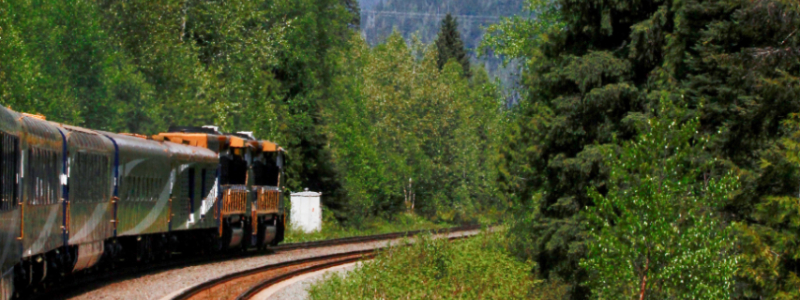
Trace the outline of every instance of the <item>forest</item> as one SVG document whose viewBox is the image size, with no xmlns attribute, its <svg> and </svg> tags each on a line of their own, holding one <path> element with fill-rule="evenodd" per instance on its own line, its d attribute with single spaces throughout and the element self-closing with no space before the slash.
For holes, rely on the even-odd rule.
<svg viewBox="0 0 800 300">
<path fill-rule="evenodd" d="M 800 24 L 800 2 L 777 0 L 658 1 L 529 0 L 529 8 L 537 14 L 536 20 L 508 19 L 489 28 L 485 43 L 499 53 L 525 59 L 524 86 L 526 97 L 513 111 L 500 144 L 499 196 L 518 206 L 511 231 L 516 240 L 511 248 L 519 256 L 537 261 L 537 275 L 569 285 L 568 299 L 799 299 L 797 230 L 800 165 L 797 158 L 800 100 L 800 38 L 796 33 Z"/>
<path fill-rule="evenodd" d="M 389 219 L 410 211 L 430 220 L 453 223 L 476 222 L 488 216 L 507 227 L 501 252 L 509 252 L 515 261 L 501 261 L 517 270 L 522 262 L 530 262 L 529 275 L 564 299 L 800 299 L 800 245 L 800 194 L 800 2 L 785 0 L 665 0 L 370 1 L 364 10 L 356 0 L 160 0 L 102 1 L 0 0 L 0 103 L 15 110 L 45 115 L 50 120 L 116 132 L 157 133 L 172 125 L 219 125 L 224 131 L 253 131 L 257 137 L 278 142 L 288 151 L 287 190 L 311 189 L 324 192 L 323 202 L 339 223 L 357 228 L 372 219 Z M 510 105 L 502 83 L 473 58 L 479 55 L 520 65 L 518 104 Z M 377 11 L 399 11 L 424 15 L 424 22 L 410 17 L 398 22 L 378 16 Z M 487 15 L 497 18 L 483 24 L 464 16 Z M 431 11 L 447 11 L 453 16 L 430 16 Z M 542 289 L 530 288 L 529 298 Z M 473 24 L 486 26 L 477 33 Z"/>
<path fill-rule="evenodd" d="M 42 114 L 50 120 L 109 131 L 151 134 L 166 130 L 170 125 L 218 125 L 224 131 L 253 131 L 256 137 L 276 141 L 288 151 L 287 190 L 299 191 L 306 187 L 330 195 L 324 199 L 339 220 L 360 225 L 359 218 L 390 217 L 412 204 L 419 213 L 438 220 L 455 221 L 476 216 L 476 211 L 496 193 L 494 165 L 499 123 L 500 94 L 495 83 L 480 66 L 469 71 L 446 64 L 448 60 L 439 58 L 434 46 L 419 43 L 411 44 L 398 35 L 389 36 L 383 44 L 371 48 L 358 34 L 359 10 L 356 1 L 332 0 L 274 1 L 61 1 L 1 1 L 0 16 L 0 103 L 18 111 Z"/>
<path fill-rule="evenodd" d="M 499 22 L 501 18 L 514 16 L 529 18 L 533 14 L 525 9 L 525 0 L 468 0 L 369 0 L 361 2 L 361 32 L 367 43 L 373 46 L 383 42 L 395 31 L 402 35 L 406 40 L 419 39 L 422 43 L 429 44 L 435 40 L 438 34 L 441 20 L 445 15 L 450 14 L 458 18 L 458 30 L 463 40 L 473 64 L 484 65 L 491 77 L 499 77 L 503 86 L 506 90 L 517 87 L 520 67 L 518 61 L 512 61 L 510 65 L 504 65 L 501 57 L 493 55 L 481 55 L 479 47 L 484 36 L 485 28 L 492 24 Z"/>
</svg>

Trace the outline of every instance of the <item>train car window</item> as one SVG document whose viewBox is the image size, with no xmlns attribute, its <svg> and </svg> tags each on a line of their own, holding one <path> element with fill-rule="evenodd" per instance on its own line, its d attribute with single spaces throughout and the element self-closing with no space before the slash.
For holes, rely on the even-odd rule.
<svg viewBox="0 0 800 300">
<path fill-rule="evenodd" d="M 135 183 L 134 188 L 134 198 L 137 202 L 141 201 L 141 186 L 140 188 L 141 181 L 139 177 L 137 176 L 133 178 Z"/>
<path fill-rule="evenodd" d="M 58 194 L 59 180 L 58 175 L 60 174 L 58 166 L 57 154 L 55 151 L 51 151 L 50 155 L 51 167 L 50 172 L 48 172 L 49 176 L 50 194 L 50 203 L 53 204 L 58 203 Z"/>
<path fill-rule="evenodd" d="M 12 163 L 8 163 L 9 161 L 13 161 L 13 171 L 8 169 L 7 186 L 12 192 L 8 193 L 7 191 L 7 195 L 11 195 L 9 201 L 11 201 L 11 205 L 6 205 L 7 209 L 10 209 L 19 205 L 19 187 L 18 189 L 20 175 L 18 173 L 20 169 L 20 151 L 19 138 L 8 135 L 8 138 L 14 142 L 12 143 L 3 143 L 8 147 L 13 144 L 13 149 L 8 149 L 8 154 L 13 157 L 5 159 L 9 167 Z"/>
<path fill-rule="evenodd" d="M 50 182 L 50 175 L 48 171 L 51 169 L 50 158 L 51 151 L 43 150 L 40 152 L 41 158 L 41 175 L 40 179 L 41 185 L 41 203 L 45 205 L 51 204 Z"/>
<path fill-rule="evenodd" d="M 142 201 L 146 202 L 150 202 L 151 200 L 152 192 L 150 189 L 149 182 L 149 178 L 146 174 L 145 176 L 141 178 L 142 184 Z"/>
<path fill-rule="evenodd" d="M 150 177 L 148 181 L 149 181 L 150 188 L 151 200 L 152 201 L 154 202 L 158 200 L 158 195 L 156 187 L 156 180 L 154 177 Z"/>
<path fill-rule="evenodd" d="M 144 202 L 148 201 L 147 197 L 146 182 L 146 178 L 144 177 L 139 177 L 139 197 L 140 201 Z"/>
<path fill-rule="evenodd" d="M 138 176 L 139 184 L 139 190 L 138 188 L 139 196 L 139 201 L 144 202 L 150 201 L 148 199 L 148 193 L 146 183 L 146 177 L 140 176 L 139 178 Z"/>
<path fill-rule="evenodd" d="M 147 188 L 148 194 L 148 201 L 152 202 L 156 199 L 155 194 L 154 184 L 152 176 L 148 176 L 146 179 Z"/>
<path fill-rule="evenodd" d="M 99 165 L 101 169 L 100 176 L 100 186 L 99 184 L 100 199 L 102 202 L 106 202 L 110 201 L 111 174 L 110 159 L 106 156 L 99 156 L 100 161 Z"/>
<path fill-rule="evenodd" d="M 53 151 L 45 151 L 45 156 L 47 171 L 43 173 L 45 174 L 44 182 L 46 187 L 45 190 L 46 194 L 45 197 L 45 201 L 48 205 L 53 203 L 54 197 L 52 193 L 52 172 L 48 171 L 55 169 L 53 165 Z"/>
<path fill-rule="evenodd" d="M 277 154 L 273 153 L 264 153 L 261 159 L 256 161 L 253 166 L 253 171 L 255 176 L 255 180 L 254 185 L 261 186 L 278 186 L 278 174 L 280 173 L 280 169 L 277 162 Z"/>
<path fill-rule="evenodd" d="M 159 195 L 158 191 L 157 178 L 153 177 L 150 178 L 151 193 L 152 197 L 151 196 L 151 201 L 157 201 L 160 195 Z"/>
<path fill-rule="evenodd" d="M 99 161 L 97 156 L 91 154 L 87 154 L 87 156 L 89 163 L 88 167 L 90 171 L 87 175 L 87 188 L 88 195 L 87 199 L 92 203 L 99 202 L 98 196 L 99 182 L 91 183 L 88 179 L 91 178 L 95 180 L 99 180 Z"/>
<path fill-rule="evenodd" d="M 18 138 L 0 131 L 0 140 L 2 141 L 0 159 L 0 211 L 6 211 L 12 209 L 17 203 L 17 190 L 19 163 L 19 151 Z"/>
<path fill-rule="evenodd" d="M 43 191 L 44 192 L 43 199 L 44 204 L 49 205 L 53 203 L 51 180 L 52 180 L 52 173 L 48 171 L 53 170 L 52 157 L 52 151 L 43 151 L 43 158 L 44 162 L 43 166 L 45 169 L 43 175 L 42 181 L 44 186 Z"/>
<path fill-rule="evenodd" d="M 141 201 L 140 200 L 140 181 L 138 176 L 134 176 L 136 177 L 132 177 L 133 187 L 132 185 L 133 200 L 137 202 Z"/>
<path fill-rule="evenodd" d="M 144 200 L 148 202 L 152 202 L 153 195 L 150 177 L 149 175 L 145 175 L 147 176 L 143 178 L 144 190 L 143 188 L 144 194 Z"/>
<path fill-rule="evenodd" d="M 139 177 L 137 176 L 133 178 L 134 182 L 134 197 L 135 201 L 140 202 L 141 200 L 141 181 Z"/>
<path fill-rule="evenodd" d="M 134 196 L 134 177 L 129 176 L 125 176 L 125 186 L 127 193 L 126 200 L 131 202 L 135 201 Z"/>
<path fill-rule="evenodd" d="M 83 153 L 78 152 L 73 158 L 70 165 L 70 181 L 68 182 L 71 195 L 70 200 L 73 203 L 82 203 L 84 200 L 81 193 L 85 190 L 83 186 L 84 181 L 81 175 L 85 173 L 84 172 Z"/>
<path fill-rule="evenodd" d="M 195 168 L 189 168 L 187 173 L 188 177 L 186 189 L 187 187 L 187 194 L 189 201 L 189 213 L 194 213 L 195 209 L 195 186 L 196 175 Z"/>
<path fill-rule="evenodd" d="M 77 203 L 85 203 L 90 201 L 86 194 L 88 186 L 87 187 L 88 181 L 87 179 L 89 170 L 89 165 L 88 158 L 85 153 L 78 153 L 78 172 L 76 175 L 76 181 L 79 187 L 79 191 L 73 192 L 74 198 Z"/>
<path fill-rule="evenodd" d="M 38 168 L 35 167 L 38 165 L 38 149 L 32 148 L 31 150 L 31 154 L 28 165 L 31 171 L 29 176 L 30 192 L 33 197 L 29 200 L 31 200 L 31 204 L 37 204 L 38 202 L 36 198 L 38 191 L 37 187 L 38 185 Z"/>
<path fill-rule="evenodd" d="M 110 191 L 112 180 L 112 173 L 110 162 L 110 158 L 106 156 L 101 156 L 101 165 L 104 169 L 102 173 L 102 183 L 101 188 L 102 194 L 102 198 L 104 202 L 110 201 L 111 195 L 111 189 Z"/>
<path fill-rule="evenodd" d="M 71 194 L 70 201 L 72 203 L 78 203 L 78 199 L 75 194 L 81 189 L 79 185 L 81 182 L 77 177 L 76 173 L 80 173 L 80 168 L 81 166 L 79 161 L 81 156 L 78 154 L 70 158 L 69 174 L 70 178 L 68 182 L 69 189 Z"/>
<path fill-rule="evenodd" d="M 69 183 L 71 192 L 71 198 L 74 203 L 96 203 L 109 201 L 108 192 L 107 188 L 110 186 L 110 167 L 108 164 L 109 160 L 105 155 L 81 152 L 75 155 L 74 160 L 70 166 L 71 172 L 71 179 Z"/>
<path fill-rule="evenodd" d="M 160 181 L 158 177 L 153 177 L 151 180 L 153 188 L 154 197 L 154 201 L 158 201 L 160 196 L 160 188 L 161 186 L 159 185 Z"/>
<path fill-rule="evenodd" d="M 46 150 L 33 147 L 28 150 L 28 164 L 25 169 L 28 171 L 28 177 L 26 187 L 29 191 L 31 205 L 49 205 L 55 203 L 57 198 L 58 172 L 55 151 Z"/>
<path fill-rule="evenodd" d="M 11 161 L 8 149 L 10 142 L 9 135 L 8 135 L 0 131 L 0 139 L 2 139 L 1 149 L 2 153 L 0 157 L 0 211 L 4 211 L 8 210 L 11 206 L 9 205 L 12 200 L 9 196 L 9 192 L 11 188 L 8 183 L 9 181 L 9 175 L 8 171 Z"/>
<path fill-rule="evenodd" d="M 130 199 L 135 202 L 139 201 L 138 196 L 139 198 L 138 191 L 138 177 L 134 176 L 129 177 L 131 185 L 130 190 L 131 195 Z"/>
<path fill-rule="evenodd" d="M 158 199 L 158 194 L 156 189 L 156 185 L 155 178 L 151 175 L 148 179 L 149 188 L 150 194 L 150 201 L 153 202 L 157 201 Z"/>
<path fill-rule="evenodd" d="M 35 165 L 36 160 L 35 159 L 35 152 L 33 148 L 29 148 L 27 151 L 27 163 L 25 167 L 25 172 L 27 176 L 24 182 L 27 194 L 25 196 L 31 195 L 35 195 L 35 171 L 32 166 Z M 24 199 L 23 201 L 27 200 L 31 204 L 35 203 L 35 199 Z"/>
<path fill-rule="evenodd" d="M 46 162 L 43 158 L 42 149 L 35 149 L 35 163 L 33 167 L 36 171 L 35 175 L 37 176 L 33 177 L 35 186 L 34 190 L 35 190 L 33 205 L 40 205 L 45 204 L 43 200 L 43 188 L 42 171 L 44 168 Z"/>
</svg>

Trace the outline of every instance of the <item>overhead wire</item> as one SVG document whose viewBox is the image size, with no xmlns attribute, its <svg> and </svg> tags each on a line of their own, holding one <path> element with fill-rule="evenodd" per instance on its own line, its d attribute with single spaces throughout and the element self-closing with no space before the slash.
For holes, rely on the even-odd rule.
<svg viewBox="0 0 800 300">
<path fill-rule="evenodd" d="M 440 18 L 445 16 L 445 14 L 435 13 L 404 12 L 398 11 L 388 11 L 366 10 L 361 10 L 362 14 L 383 15 L 409 16 L 412 17 L 431 17 Z M 459 20 L 480 21 L 492 22 L 493 21 L 498 21 L 503 17 L 499 16 L 477 15 L 456 15 L 452 14 L 450 15 L 459 19 Z"/>
</svg>

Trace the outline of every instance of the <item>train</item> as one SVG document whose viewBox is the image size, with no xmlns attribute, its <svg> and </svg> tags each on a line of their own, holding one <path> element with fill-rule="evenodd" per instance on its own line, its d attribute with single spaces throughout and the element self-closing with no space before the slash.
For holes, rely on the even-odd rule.
<svg viewBox="0 0 800 300">
<path fill-rule="evenodd" d="M 286 218 L 282 188 L 286 151 L 275 143 L 254 138 L 249 132 L 222 133 L 214 126 L 192 127 L 172 127 L 166 132 L 148 136 L 138 134 L 105 132 L 49 121 L 44 116 L 13 111 L 9 108 L 0 108 L 0 249 L 0 300 L 11 299 L 45 283 L 125 264 L 139 264 L 168 259 L 176 254 L 198 254 L 268 248 L 284 240 Z"/>
</svg>

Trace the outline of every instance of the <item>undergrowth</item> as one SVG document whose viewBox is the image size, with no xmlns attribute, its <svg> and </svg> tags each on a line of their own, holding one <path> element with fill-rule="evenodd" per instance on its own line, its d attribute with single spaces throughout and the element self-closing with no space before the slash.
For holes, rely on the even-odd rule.
<svg viewBox="0 0 800 300">
<path fill-rule="evenodd" d="M 293 226 L 289 225 L 285 237 L 285 243 L 304 242 L 358 236 L 379 234 L 395 232 L 445 228 L 457 226 L 453 224 L 433 222 L 412 213 L 402 213 L 397 215 L 391 220 L 375 217 L 360 223 L 359 226 L 347 226 L 337 221 L 332 215 L 324 212 L 322 230 L 314 232 L 307 233 Z"/>
<path fill-rule="evenodd" d="M 379 253 L 374 260 L 362 264 L 345 277 L 337 274 L 326 275 L 325 279 L 311 287 L 309 291 L 310 299 L 516 299 L 520 298 L 535 299 L 557 299 L 563 292 L 558 286 L 546 285 L 541 281 L 534 278 L 531 271 L 535 265 L 531 262 L 522 262 L 516 259 L 507 252 L 505 233 L 483 233 L 471 239 L 449 242 L 442 239 L 434 239 L 429 235 L 422 235 L 418 242 L 407 246 L 392 247 Z"/>
</svg>

